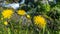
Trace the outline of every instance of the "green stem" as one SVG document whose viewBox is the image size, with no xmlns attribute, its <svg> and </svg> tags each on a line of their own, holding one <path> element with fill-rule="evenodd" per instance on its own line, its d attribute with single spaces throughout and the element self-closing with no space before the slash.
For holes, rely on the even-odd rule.
<svg viewBox="0 0 60 34">
<path fill-rule="evenodd" d="M 26 31 L 26 34 L 28 34 L 28 28 Z"/>
<path fill-rule="evenodd" d="M 43 29 L 43 34 L 45 33 L 46 25 Z"/>
<path fill-rule="evenodd" d="M 41 34 L 40 30 L 39 33 L 40 34 Z"/>
<path fill-rule="evenodd" d="M 11 34 L 10 28 L 8 28 L 8 34 Z"/>
</svg>

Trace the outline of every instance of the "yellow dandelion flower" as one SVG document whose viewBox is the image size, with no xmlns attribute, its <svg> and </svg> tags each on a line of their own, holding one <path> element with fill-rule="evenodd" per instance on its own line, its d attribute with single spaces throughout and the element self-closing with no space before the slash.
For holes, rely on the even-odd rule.
<svg viewBox="0 0 60 34">
<path fill-rule="evenodd" d="M 8 22 L 6 21 L 4 21 L 4 25 L 8 25 Z"/>
<path fill-rule="evenodd" d="M 20 15 L 25 15 L 26 14 L 25 10 L 18 10 L 17 14 L 18 13 Z"/>
<path fill-rule="evenodd" d="M 41 16 L 34 16 L 33 20 L 34 18 L 34 24 L 38 25 L 39 28 L 39 26 L 43 28 L 44 28 L 46 24 L 46 20 Z"/>
<path fill-rule="evenodd" d="M 13 10 L 5 9 L 7 10 L 3 10 L 2 14 L 4 18 L 10 18 L 13 13 Z"/>
<path fill-rule="evenodd" d="M 27 15 L 27 18 L 30 18 L 30 15 Z"/>
</svg>

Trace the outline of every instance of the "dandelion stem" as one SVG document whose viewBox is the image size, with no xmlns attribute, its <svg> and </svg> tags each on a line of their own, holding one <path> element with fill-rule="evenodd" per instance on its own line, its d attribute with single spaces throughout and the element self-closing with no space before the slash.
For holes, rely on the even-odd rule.
<svg viewBox="0 0 60 34">
<path fill-rule="evenodd" d="M 26 34 L 28 34 L 28 28 L 26 31 Z"/>
</svg>

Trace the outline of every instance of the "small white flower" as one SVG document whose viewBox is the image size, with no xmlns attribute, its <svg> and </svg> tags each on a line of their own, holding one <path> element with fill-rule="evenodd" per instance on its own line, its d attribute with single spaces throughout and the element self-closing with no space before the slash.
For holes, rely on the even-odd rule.
<svg viewBox="0 0 60 34">
<path fill-rule="evenodd" d="M 8 5 L 14 9 L 18 9 L 19 7 L 19 3 L 13 3 Z"/>
<path fill-rule="evenodd" d="M 25 2 L 25 0 L 21 0 L 23 1 L 18 4 L 24 4 Z"/>
<path fill-rule="evenodd" d="M 52 1 L 54 0 L 50 0 L 48 1 Z"/>
<path fill-rule="evenodd" d="M 19 3 L 17 3 L 5 4 L 5 2 L 1 5 L 4 7 L 12 7 L 13 9 L 17 9 L 21 6 L 18 5 L 24 4 L 25 0 L 21 0 L 23 1 Z"/>
</svg>

